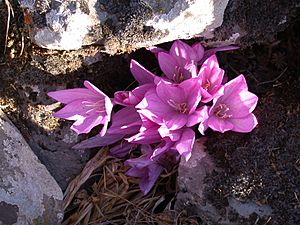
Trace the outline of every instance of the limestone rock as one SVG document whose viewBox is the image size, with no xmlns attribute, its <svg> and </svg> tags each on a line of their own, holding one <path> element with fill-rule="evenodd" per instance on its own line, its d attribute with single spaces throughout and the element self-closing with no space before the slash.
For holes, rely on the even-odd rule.
<svg viewBox="0 0 300 225">
<path fill-rule="evenodd" d="M 30 29 L 32 40 L 41 47 L 52 49 L 77 49 L 82 46 L 96 43 L 103 46 L 103 51 L 113 54 L 120 52 L 126 52 L 138 48 L 151 46 L 177 39 L 189 39 L 195 37 L 200 37 L 211 40 L 209 45 L 225 45 L 241 42 L 245 44 L 249 44 L 265 40 L 284 28 L 292 15 L 292 10 L 299 6 L 299 0 L 284 1 L 280 0 L 258 0 L 254 2 L 250 0 L 243 1 L 237 0 L 172 0 L 168 1 L 148 0 L 81 0 L 77 1 L 71 0 L 19 0 L 20 4 L 27 12 L 27 25 Z"/>
<path fill-rule="evenodd" d="M 63 217 L 62 203 L 63 195 L 59 186 L 47 170 L 44 165 L 41 164 L 28 145 L 20 133 L 4 114 L 0 109 L 0 181 L 0 225 L 13 225 L 52 224 L 50 225 L 60 224 Z"/>
</svg>

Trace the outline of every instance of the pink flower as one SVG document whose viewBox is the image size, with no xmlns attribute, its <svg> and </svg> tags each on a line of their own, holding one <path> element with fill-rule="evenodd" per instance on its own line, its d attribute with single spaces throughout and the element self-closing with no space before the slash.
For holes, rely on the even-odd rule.
<svg viewBox="0 0 300 225">
<path fill-rule="evenodd" d="M 203 58 L 204 54 L 204 49 L 200 43 L 197 43 L 192 46 L 189 45 L 182 41 L 178 40 L 174 41 L 171 47 L 170 51 L 168 51 L 158 47 L 150 47 L 146 49 L 150 51 L 157 57 L 158 57 L 159 53 L 163 52 L 171 55 L 174 57 L 182 58 L 188 61 L 194 61 L 197 63 Z"/>
<path fill-rule="evenodd" d="M 194 143 L 195 139 L 195 135 L 194 131 L 190 128 L 185 127 L 181 129 L 172 131 L 167 129 L 165 128 L 167 127 L 160 127 L 159 131 L 162 137 L 162 142 L 155 148 L 151 157 L 151 158 L 155 158 L 170 151 L 171 150 L 176 150 L 179 154 L 180 155 L 184 157 L 185 157 L 187 161 L 191 156 L 192 150 Z"/>
<path fill-rule="evenodd" d="M 135 144 L 130 143 L 126 142 L 125 143 L 124 141 L 119 144 L 109 149 L 110 155 L 111 155 L 118 158 L 122 158 L 124 157 L 138 146 Z"/>
<path fill-rule="evenodd" d="M 215 98 L 220 94 L 219 91 L 221 89 L 224 76 L 224 70 L 222 70 L 219 66 L 216 55 L 213 55 L 207 59 L 203 64 L 198 75 L 198 76 L 201 81 L 202 93 L 202 97 L 201 102 L 205 103 L 209 102 L 214 98 Z"/>
<path fill-rule="evenodd" d="M 154 83 L 149 83 L 139 86 L 133 90 L 131 91 L 119 91 L 115 92 L 114 97 L 114 102 L 117 104 L 125 106 L 134 106 L 138 104 L 144 97 L 145 93 L 150 89 L 154 87 Z"/>
<path fill-rule="evenodd" d="M 241 75 L 236 78 L 225 84 L 223 93 L 219 98 L 214 99 L 212 107 L 209 110 L 207 107 L 207 119 L 199 125 L 199 130 L 202 134 L 208 127 L 212 128 L 214 131 L 218 131 L 223 133 L 230 130 L 244 133 L 249 132 L 253 130 L 257 124 L 257 120 L 255 116 L 252 112 L 256 106 L 258 100 L 257 96 L 252 93 L 248 91 L 248 88 L 244 77 L 245 76 Z"/>
<path fill-rule="evenodd" d="M 91 129 L 98 125 L 102 124 L 104 125 L 100 133 L 103 136 L 106 132 L 108 124 L 110 120 L 113 105 L 109 97 L 88 81 L 84 81 L 84 86 L 87 88 L 77 88 L 66 90 L 61 90 L 53 92 L 49 92 L 48 95 L 58 101 L 67 105 L 53 115 L 56 117 L 75 121 L 71 127 L 77 134 L 85 133 L 89 133 Z"/>
<path fill-rule="evenodd" d="M 139 184 L 140 188 L 145 195 L 151 190 L 159 176 L 162 172 L 165 169 L 169 170 L 173 168 L 173 166 L 177 163 L 179 159 L 177 151 L 170 151 L 165 154 L 159 156 L 154 159 L 151 158 L 151 155 L 153 155 L 153 151 L 150 145 L 141 145 L 141 152 L 144 154 L 138 158 L 129 159 L 125 161 L 125 165 L 132 167 L 125 173 L 130 176 L 139 178 Z"/>
<path fill-rule="evenodd" d="M 131 167 L 127 172 L 126 174 L 129 176 L 135 177 L 139 178 L 139 185 L 141 190 L 144 194 L 145 195 L 149 192 L 154 185 L 159 176 L 163 170 L 163 166 L 159 164 L 156 160 L 151 160 L 149 156 L 150 154 L 148 153 L 138 158 L 130 159 L 125 161 L 125 165 L 127 165 Z"/>
<path fill-rule="evenodd" d="M 193 48 L 181 41 L 177 40 L 173 44 L 169 52 L 170 53 L 162 52 L 158 52 L 158 61 L 161 69 L 166 77 L 175 83 L 179 83 L 183 81 L 197 76 L 197 65 L 195 61 L 198 59 L 197 53 Z"/>
<path fill-rule="evenodd" d="M 201 43 L 195 43 L 192 47 L 187 44 L 179 40 L 175 40 L 169 52 L 161 48 L 156 47 L 152 47 L 146 48 L 150 51 L 158 58 L 159 57 L 159 53 L 165 53 L 177 58 L 186 60 L 185 61 L 185 62 L 189 62 L 194 61 L 197 65 L 201 65 L 206 59 L 220 51 L 228 51 L 237 49 L 240 47 L 234 46 L 226 46 L 214 48 L 205 51 Z"/>
<path fill-rule="evenodd" d="M 199 122 L 195 115 L 199 113 L 196 108 L 199 103 L 201 99 L 201 86 L 199 80 L 194 78 L 184 81 L 177 85 L 167 82 L 163 80 L 159 81 L 155 89 L 151 89 L 146 93 L 144 98 L 136 107 L 139 113 L 154 122 L 160 125 L 165 125 L 168 129 L 173 130 L 179 129 L 186 125 L 192 126 Z"/>
</svg>

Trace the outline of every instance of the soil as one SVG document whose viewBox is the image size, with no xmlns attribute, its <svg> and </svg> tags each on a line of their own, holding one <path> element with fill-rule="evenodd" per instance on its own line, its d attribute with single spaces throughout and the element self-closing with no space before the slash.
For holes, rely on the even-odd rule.
<svg viewBox="0 0 300 225">
<path fill-rule="evenodd" d="M 300 160 L 300 85 L 300 70 L 299 59 L 300 55 L 299 25 L 299 20 L 291 24 L 285 32 L 278 34 L 277 39 L 274 43 L 258 46 L 223 57 L 224 68 L 228 67 L 228 74 L 241 73 L 246 75 L 250 90 L 260 97 L 259 104 L 254 112 L 258 119 L 259 125 L 254 131 L 248 134 L 238 134 L 230 131 L 224 134 L 213 133 L 209 134 L 207 145 L 208 150 L 215 160 L 220 170 L 214 172 L 206 181 L 209 185 L 206 189 L 206 195 L 211 203 L 221 210 L 228 205 L 228 199 L 233 198 L 243 201 L 251 200 L 259 204 L 269 205 L 272 209 L 272 215 L 263 221 L 254 213 L 247 221 L 236 221 L 234 215 L 231 220 L 240 224 L 300 225 L 300 170 L 299 166 Z"/>
<path fill-rule="evenodd" d="M 273 213 L 270 220 L 257 222 L 257 217 L 252 215 L 249 221 L 240 221 L 240 224 L 249 224 L 300 225 L 300 136 L 299 116 L 300 110 L 300 76 L 300 34 L 298 28 L 300 23 L 296 16 L 285 31 L 279 34 L 274 42 L 261 44 L 231 53 L 222 53 L 218 55 L 221 63 L 230 79 L 242 73 L 246 76 L 250 90 L 259 96 L 260 100 L 257 108 L 254 113 L 258 116 L 259 126 L 250 134 L 241 134 L 230 132 L 224 134 L 208 133 L 207 149 L 222 170 L 214 172 L 212 176 L 206 180 L 209 186 L 206 191 L 209 200 L 220 209 L 228 204 L 228 197 L 233 196 L 241 200 L 249 199 L 271 206 Z M 11 27 L 6 51 L 3 55 L 6 24 L 0 24 L 0 50 L 1 54 L 0 72 L 1 76 L 0 89 L 0 104 L 2 109 L 18 128 L 35 153 L 64 190 L 71 179 L 79 173 L 89 158 L 89 151 L 76 151 L 71 148 L 74 144 L 85 138 L 85 136 L 76 137 L 69 129 L 71 123 L 53 118 L 50 114 L 60 106 L 47 96 L 47 92 L 64 88 L 81 87 L 84 80 L 89 80 L 110 96 L 117 90 L 123 90 L 133 82 L 129 69 L 129 62 L 131 58 L 135 58 L 148 68 L 157 69 L 153 56 L 144 50 L 140 50 L 130 55 L 109 56 L 104 54 L 100 54 L 97 46 L 92 46 L 76 51 L 51 51 L 38 48 L 30 43 L 24 28 L 21 24 L 22 12 L 15 12 L 15 18 L 11 20 Z M 2 3 L 0 10 L 0 21 L 6 21 L 7 15 L 6 9 Z M 246 177 L 249 182 L 242 182 Z M 25 47 L 22 51 L 22 42 Z"/>
</svg>

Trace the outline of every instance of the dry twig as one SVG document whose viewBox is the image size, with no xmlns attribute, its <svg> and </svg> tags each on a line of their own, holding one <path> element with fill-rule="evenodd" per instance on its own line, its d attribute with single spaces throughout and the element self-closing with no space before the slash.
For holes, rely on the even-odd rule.
<svg viewBox="0 0 300 225">
<path fill-rule="evenodd" d="M 5 0 L 5 3 L 7 7 L 7 17 L 6 32 L 5 38 L 4 51 L 4 55 L 6 52 L 8 38 L 8 35 L 10 27 L 10 24 L 11 16 L 14 17 L 14 13 L 11 3 L 10 4 L 9 0 Z"/>
</svg>

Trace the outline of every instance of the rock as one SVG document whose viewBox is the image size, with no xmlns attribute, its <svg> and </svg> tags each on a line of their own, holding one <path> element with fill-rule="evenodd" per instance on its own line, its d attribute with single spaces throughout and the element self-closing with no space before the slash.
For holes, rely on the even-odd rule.
<svg viewBox="0 0 300 225">
<path fill-rule="evenodd" d="M 0 109 L 0 181 L 0 225 L 10 225 L 14 224 L 19 225 L 44 224 L 52 224 L 50 225 L 60 224 L 63 218 L 62 202 L 63 196 L 61 189 L 46 169 L 44 165 L 41 164 L 19 132 L 4 114 Z"/>
<path fill-rule="evenodd" d="M 219 0 L 209 1 L 191 0 L 193 1 L 181 0 L 173 1 L 133 0 L 112 1 L 102 0 L 87 0 L 75 1 L 71 0 L 63 1 L 54 1 L 43 0 L 39 1 L 25 0 L 20 0 L 21 6 L 30 10 L 33 17 L 33 27 L 32 38 L 39 46 L 51 49 L 77 49 L 84 45 L 101 42 L 109 52 L 123 51 L 148 46 L 181 38 L 191 38 L 197 34 L 202 33 L 206 33 L 222 24 L 224 10 L 228 2 Z"/>
<path fill-rule="evenodd" d="M 186 162 L 184 158 L 181 160 L 178 171 L 179 175 L 178 176 L 178 184 L 180 188 L 183 192 L 186 192 L 194 194 L 200 198 L 204 197 L 203 196 L 204 184 L 204 179 L 207 175 L 211 173 L 215 167 L 213 162 L 209 155 L 205 152 L 205 148 L 204 144 L 205 140 L 204 138 L 200 139 L 197 139 L 193 147 L 193 153 L 190 159 Z"/>
<path fill-rule="evenodd" d="M 32 40 L 38 45 L 45 48 L 70 50 L 95 43 L 103 46 L 103 51 L 113 54 L 120 52 L 127 52 L 138 48 L 151 46 L 177 39 L 189 39 L 194 37 L 213 38 L 210 45 L 224 45 L 242 42 L 247 44 L 264 40 L 286 27 L 285 23 L 290 19 L 292 10 L 297 6 L 298 0 L 285 1 L 277 0 L 258 0 L 254 3 L 250 0 L 243 1 L 237 0 L 174 0 L 168 1 L 146 0 L 82 0 L 78 1 L 70 0 L 61 1 L 57 0 L 19 0 L 21 6 L 28 11 L 32 18 L 25 21 L 30 28 Z M 219 27 L 221 28 L 214 32 Z"/>
<path fill-rule="evenodd" d="M 220 170 L 214 164 L 210 156 L 205 151 L 204 143 L 204 139 L 198 139 L 195 144 L 193 150 L 193 154 L 188 162 L 181 161 L 179 167 L 178 184 L 180 191 L 177 196 L 177 199 L 175 204 L 175 208 L 178 213 L 185 211 L 187 212 L 189 216 L 198 217 L 206 224 L 211 225 L 237 225 L 241 224 L 241 221 L 248 221 L 252 215 L 256 215 L 260 219 L 264 218 L 268 219 L 269 216 L 272 215 L 272 210 L 269 205 L 259 204 L 253 201 L 241 201 L 233 197 L 229 197 L 227 206 L 221 209 L 210 201 L 206 191 L 205 190 L 210 187 L 206 182 L 207 177 L 211 176 L 212 172 L 215 170 Z"/>
</svg>

